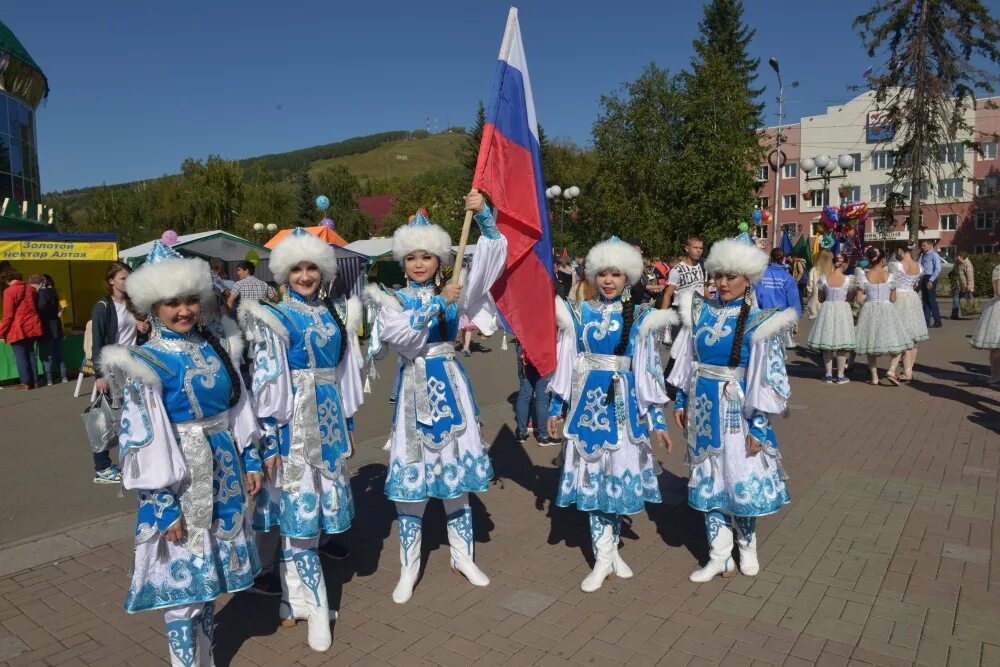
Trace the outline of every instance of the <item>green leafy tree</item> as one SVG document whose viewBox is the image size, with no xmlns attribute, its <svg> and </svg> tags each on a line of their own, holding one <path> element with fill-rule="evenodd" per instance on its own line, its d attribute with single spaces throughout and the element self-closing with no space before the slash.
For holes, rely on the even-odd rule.
<svg viewBox="0 0 1000 667">
<path fill-rule="evenodd" d="M 317 209 L 315 203 L 315 199 L 307 170 L 304 169 L 299 172 L 297 179 L 298 201 L 298 224 L 302 226 L 312 226 L 318 223 L 317 214 Z"/>
<path fill-rule="evenodd" d="M 919 220 L 923 192 L 935 177 L 950 177 L 967 169 L 963 160 L 958 162 L 941 160 L 950 145 L 977 146 L 969 111 L 976 107 L 976 92 L 993 93 L 998 79 L 997 73 L 976 66 L 975 59 L 995 63 L 1000 62 L 1000 25 L 983 3 L 976 0 L 877 0 L 869 11 L 855 18 L 854 24 L 870 57 L 882 56 L 883 63 L 870 78 L 876 105 L 883 114 L 885 124 L 895 130 L 892 146 L 896 154 L 890 177 L 893 194 L 888 200 L 881 218 L 892 221 L 894 209 L 909 197 L 909 221 Z M 915 244 L 919 240 L 920 224 L 910 224 L 910 240 Z"/>
<path fill-rule="evenodd" d="M 408 218 L 420 208 L 426 209 L 430 220 L 442 226 L 451 236 L 454 243 L 458 241 L 464 219 L 464 203 L 462 197 L 468 192 L 469 182 L 464 166 L 450 169 L 428 172 L 403 183 L 397 194 L 392 213 L 387 219 L 388 227 L 385 233 L 390 233 L 398 226 L 407 222 Z"/>
<path fill-rule="evenodd" d="M 349 170 L 339 164 L 321 171 L 314 175 L 312 184 L 315 192 L 326 195 L 330 199 L 331 205 L 327 215 L 334 221 L 336 231 L 344 238 L 349 241 L 367 238 L 370 234 L 371 220 L 358 206 L 356 200 L 362 189 L 360 182 Z"/>
</svg>

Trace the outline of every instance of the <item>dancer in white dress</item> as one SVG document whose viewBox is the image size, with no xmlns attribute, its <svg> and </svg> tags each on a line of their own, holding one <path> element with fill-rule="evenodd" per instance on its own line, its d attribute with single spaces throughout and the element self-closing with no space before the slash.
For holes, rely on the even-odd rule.
<svg viewBox="0 0 1000 667">
<path fill-rule="evenodd" d="M 911 381 L 918 351 L 918 343 L 928 339 L 927 323 L 924 318 L 921 296 L 916 290 L 922 275 L 922 268 L 912 257 L 912 250 L 908 245 L 897 249 L 897 260 L 889 264 L 889 270 L 892 275 L 897 295 L 895 305 L 906 329 L 913 342 L 912 347 L 904 352 L 902 358 L 903 374 L 900 378 L 901 381 Z"/>
<path fill-rule="evenodd" d="M 704 514 L 710 553 L 708 564 L 689 575 L 692 582 L 704 583 L 719 575 L 730 578 L 735 571 L 732 555 L 735 530 L 740 557 L 740 572 L 751 577 L 759 572 L 755 518 L 777 512 L 783 504 L 790 502 L 784 470 L 770 416 L 785 412 L 790 394 L 783 342 L 785 330 L 799 319 L 795 308 L 760 310 L 753 299 L 753 283 L 760 280 L 767 265 L 767 257 L 744 232 L 740 237 L 715 242 L 705 263 L 719 296 L 710 300 L 695 293 L 690 317 L 693 333 L 685 352 L 680 355 L 667 381 L 678 388 L 674 419 L 686 432 L 689 465 L 688 504 Z"/>
<path fill-rule="evenodd" d="M 994 386 L 1000 386 L 1000 264 L 994 268 L 991 277 L 994 296 L 983 308 L 977 328 L 972 338 L 972 346 L 978 349 L 989 350 L 989 355 L 991 370 L 991 378 L 990 383 Z"/>
<path fill-rule="evenodd" d="M 879 385 L 877 363 L 879 357 L 888 353 L 891 357 L 886 380 L 895 387 L 900 385 L 896 372 L 902 353 L 912 347 L 913 342 L 894 304 L 896 300 L 896 290 L 893 277 L 885 268 L 886 257 L 880 249 L 873 246 L 867 249 L 865 255 L 868 262 L 868 269 L 857 269 L 855 276 L 858 288 L 857 299 L 862 305 L 857 324 L 857 354 L 867 354 L 871 385 Z"/>
<path fill-rule="evenodd" d="M 853 285 L 852 276 L 845 275 L 846 257 L 841 253 L 834 255 L 830 253 L 831 273 L 819 276 L 818 287 L 821 302 L 818 315 L 812 326 L 807 344 L 810 349 L 822 351 L 825 369 L 824 381 L 828 383 L 845 384 L 849 381 L 844 374 L 848 356 L 856 347 L 856 341 L 853 314 L 847 299 Z M 835 357 L 837 364 L 837 377 L 833 377 L 833 361 Z"/>
<path fill-rule="evenodd" d="M 641 277 L 643 258 L 634 247 L 614 237 L 593 247 L 586 257 L 586 276 L 597 286 L 597 298 L 587 302 L 556 300 L 558 327 L 557 366 L 548 386 L 551 392 L 549 431 L 554 432 L 566 411 L 564 462 L 556 504 L 588 512 L 595 563 L 592 571 L 581 583 L 583 592 L 597 591 L 609 575 L 630 578 L 633 573 L 618 553 L 622 515 L 644 512 L 647 503 L 662 502 L 656 475 L 661 471 L 651 446 L 655 442 L 671 449 L 662 407 L 667 400 L 658 351 L 663 329 L 679 320 L 674 311 L 631 302 L 628 287 Z"/>
<path fill-rule="evenodd" d="M 398 394 L 389 442 L 389 468 L 384 492 L 397 507 L 401 566 L 400 579 L 391 597 L 400 605 L 410 599 L 420 571 L 423 514 L 430 498 L 441 498 L 445 508 L 452 569 L 460 572 L 474 585 L 487 586 L 490 580 L 473 561 L 474 543 L 469 493 L 484 493 L 494 472 L 482 436 L 478 410 L 468 376 L 456 356 L 453 344 L 463 312 L 487 335 L 495 332 L 495 310 L 488 291 L 506 267 L 507 244 L 481 194 L 474 191 L 465 197 L 466 209 L 474 211 L 481 233 L 466 285 L 440 285 L 441 269 L 451 254 L 451 240 L 445 230 L 429 222 L 422 211 L 393 234 L 393 257 L 402 264 L 408 280 L 408 287 L 390 292 L 370 285 L 365 296 L 377 307 L 368 358 L 381 356 L 384 343 L 399 353 L 402 363 L 396 381 Z"/>
</svg>

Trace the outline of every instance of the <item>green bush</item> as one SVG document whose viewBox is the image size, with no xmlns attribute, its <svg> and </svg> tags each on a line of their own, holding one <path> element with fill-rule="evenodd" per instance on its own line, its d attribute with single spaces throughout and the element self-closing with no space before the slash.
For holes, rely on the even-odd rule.
<svg viewBox="0 0 1000 667">
<path fill-rule="evenodd" d="M 1000 254 L 971 254 L 969 258 L 974 268 L 974 272 L 975 292 L 976 296 L 989 298 L 993 296 L 993 288 L 991 279 L 994 268 L 1000 263 Z"/>
</svg>

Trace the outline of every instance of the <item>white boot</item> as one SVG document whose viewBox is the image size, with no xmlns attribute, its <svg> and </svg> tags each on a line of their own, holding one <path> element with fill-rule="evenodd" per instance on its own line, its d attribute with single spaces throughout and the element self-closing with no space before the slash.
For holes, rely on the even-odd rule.
<svg viewBox="0 0 1000 667">
<path fill-rule="evenodd" d="M 601 588 L 606 578 L 616 571 L 615 556 L 614 531 L 611 522 L 595 513 L 590 512 L 590 525 L 593 549 L 595 558 L 595 564 L 593 570 L 581 583 L 581 590 L 585 592 L 593 592 Z"/>
<path fill-rule="evenodd" d="M 308 618 L 305 605 L 302 599 L 302 585 L 297 570 L 294 565 L 290 551 L 282 551 L 279 563 L 279 570 L 282 581 L 282 594 L 279 609 L 280 626 L 285 627 L 294 627 L 298 620 L 304 620 Z"/>
<path fill-rule="evenodd" d="M 697 583 L 705 583 L 711 581 L 715 576 L 720 575 L 724 578 L 732 577 L 735 573 L 735 567 L 732 557 L 733 533 L 725 516 L 717 512 L 710 512 L 706 514 L 706 527 L 708 534 L 710 550 L 710 560 L 705 566 L 694 571 L 689 577 L 690 581 Z"/>
<path fill-rule="evenodd" d="M 304 618 L 308 620 L 307 642 L 312 649 L 319 652 L 326 652 L 333 645 L 330 627 L 331 615 L 329 610 L 325 583 L 317 552 L 313 550 L 295 550 L 289 562 L 283 556 L 282 563 L 287 573 L 295 572 L 297 590 L 297 594 L 289 593 L 290 613 L 292 619 Z"/>
<path fill-rule="evenodd" d="M 209 602 L 205 604 L 201 614 L 195 620 L 195 626 L 198 655 L 198 667 L 215 667 L 214 662 L 213 650 L 215 617 L 215 607 L 214 602 Z"/>
<path fill-rule="evenodd" d="M 198 618 L 166 621 L 166 631 L 172 667 L 195 667 L 199 665 L 197 634 Z"/>
<path fill-rule="evenodd" d="M 392 594 L 393 601 L 398 604 L 404 604 L 410 600 L 419 575 L 421 551 L 422 519 L 415 516 L 400 514 L 398 520 L 398 527 L 400 543 L 400 554 L 401 568 L 400 579 Z"/>
<path fill-rule="evenodd" d="M 754 576 L 759 573 L 760 567 L 757 555 L 757 544 L 755 527 L 756 517 L 733 517 L 737 534 L 737 543 L 740 555 L 739 566 L 741 573 L 747 576 Z"/>
<path fill-rule="evenodd" d="M 619 549 L 621 526 L 621 517 L 619 514 L 612 523 L 612 534 L 614 554 L 614 572 L 619 578 L 628 579 L 633 577 L 634 573 L 620 555 Z"/>
<path fill-rule="evenodd" d="M 453 571 L 457 571 L 464 575 L 473 585 L 484 587 L 489 585 L 490 580 L 473 561 L 473 536 L 471 508 L 467 507 L 454 512 L 447 517 L 447 529 L 451 555 L 451 567 Z"/>
</svg>

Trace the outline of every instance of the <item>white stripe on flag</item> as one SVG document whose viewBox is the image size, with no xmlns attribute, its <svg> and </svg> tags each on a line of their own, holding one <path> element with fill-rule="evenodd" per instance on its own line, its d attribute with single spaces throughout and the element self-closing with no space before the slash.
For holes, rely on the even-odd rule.
<svg viewBox="0 0 1000 667">
<path fill-rule="evenodd" d="M 499 55 L 499 59 L 505 61 L 512 67 L 520 71 L 524 86 L 524 97 L 527 109 L 528 126 L 537 143 L 538 139 L 537 123 L 530 80 L 518 21 L 518 11 L 516 7 L 510 7 L 506 28 Z"/>
</svg>

